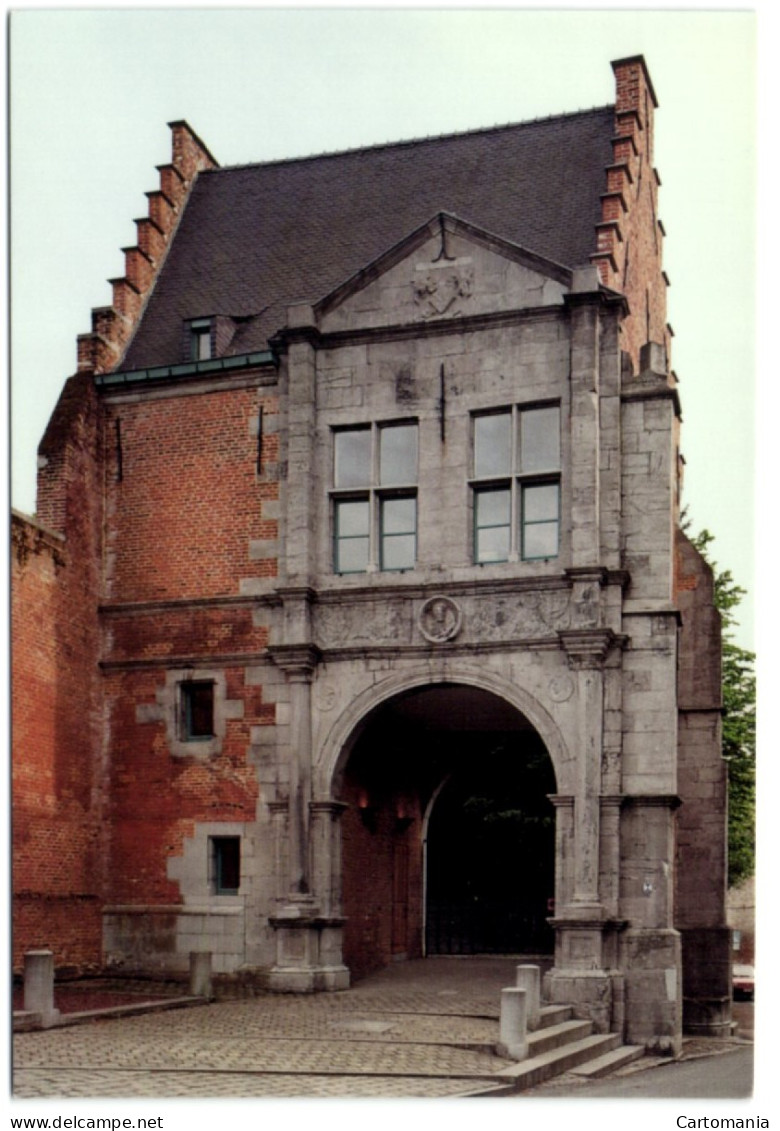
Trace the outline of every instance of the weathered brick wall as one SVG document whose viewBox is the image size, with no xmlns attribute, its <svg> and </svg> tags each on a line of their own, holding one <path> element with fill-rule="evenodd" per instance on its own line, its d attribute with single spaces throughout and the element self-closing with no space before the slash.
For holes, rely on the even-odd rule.
<svg viewBox="0 0 780 1131">
<path fill-rule="evenodd" d="M 655 95 L 643 58 L 633 57 L 613 63 L 616 86 L 613 163 L 606 172 L 606 191 L 602 196 L 602 219 L 597 231 L 597 253 L 591 258 L 598 264 L 602 282 L 626 295 L 630 312 L 623 325 L 621 348 L 629 355 L 636 371 L 642 345 L 649 341 L 663 343 L 669 352 L 669 336 L 666 323 L 666 280 L 662 270 L 662 249 L 663 233 L 658 214 L 658 190 L 660 182 L 653 165 L 653 155 Z"/>
<path fill-rule="evenodd" d="M 100 641 L 97 609 L 100 581 L 102 516 L 99 468 L 100 418 L 93 382 L 88 375 L 77 375 L 68 379 L 39 447 L 37 524 L 16 516 L 13 523 L 12 608 L 13 681 L 12 685 L 13 771 L 14 962 L 17 967 L 26 948 L 50 945 L 58 967 L 87 967 L 100 961 L 100 902 L 105 880 L 104 827 L 100 821 L 103 801 L 102 722 L 99 667 Z"/>
<path fill-rule="evenodd" d="M 278 400 L 275 390 L 246 386 L 222 388 L 215 384 L 193 391 L 191 386 L 106 402 L 104 463 L 107 506 L 106 600 L 104 607 L 107 732 L 111 752 L 110 817 L 111 834 L 109 904 L 180 904 L 193 894 L 169 875 L 169 861 L 181 857 L 198 824 L 256 821 L 259 791 L 251 747 L 257 728 L 276 724 L 276 704 L 265 700 L 262 686 L 245 682 L 247 670 L 259 662 L 269 642 L 269 620 L 241 590 L 277 576 L 279 495 L 278 468 Z M 166 680 L 173 669 L 203 670 L 204 666 L 225 675 L 224 696 L 232 706 L 218 750 L 204 756 L 195 743 L 191 755 L 171 747 L 171 734 L 176 725 Z M 258 417 L 262 409 L 262 466 L 258 468 Z"/>
<path fill-rule="evenodd" d="M 99 709 L 96 700 L 97 617 L 94 597 L 86 580 L 92 570 L 80 558 L 77 547 L 20 516 L 13 516 L 12 592 L 13 862 L 13 969 L 20 970 L 25 950 L 50 945 L 57 967 L 85 968 L 99 964 L 101 947 L 100 904 L 103 858 L 100 812 L 101 782 L 98 741 Z"/>
<path fill-rule="evenodd" d="M 246 388 L 145 400 L 108 407 L 105 458 L 109 504 L 106 576 L 108 598 L 134 602 L 191 596 L 202 598 L 238 594 L 240 581 L 247 577 L 275 577 L 278 484 L 256 475 L 258 390 Z M 264 462 L 275 463 L 277 434 L 268 431 L 263 438 Z M 265 426 L 278 412 L 276 397 L 261 397 Z"/>
<path fill-rule="evenodd" d="M 345 780 L 344 797 L 349 807 L 342 818 L 343 888 L 343 905 L 345 917 L 343 958 L 354 979 L 392 962 L 394 956 L 420 957 L 422 953 L 421 925 L 422 869 L 419 810 L 407 798 L 406 807 L 412 820 L 399 825 L 393 800 L 385 798 L 369 813 L 360 807 L 366 800 L 364 790 L 354 779 Z"/>
<path fill-rule="evenodd" d="M 157 710 L 158 694 L 164 685 L 164 673 L 158 669 L 113 671 L 106 678 L 106 693 L 111 742 L 111 800 L 108 812 L 111 828 L 109 903 L 181 903 L 183 896 L 178 884 L 168 879 L 167 859 L 182 855 L 184 839 L 193 835 L 195 821 L 254 821 L 258 794 L 256 771 L 247 758 L 252 727 L 273 723 L 274 704 L 263 704 L 261 688 L 245 688 L 243 668 L 231 668 L 226 671 L 226 693 L 229 700 L 243 700 L 243 718 L 228 720 L 222 749 L 216 756 L 200 757 L 195 747 L 191 757 L 173 756 L 167 742 L 164 712 Z"/>
</svg>

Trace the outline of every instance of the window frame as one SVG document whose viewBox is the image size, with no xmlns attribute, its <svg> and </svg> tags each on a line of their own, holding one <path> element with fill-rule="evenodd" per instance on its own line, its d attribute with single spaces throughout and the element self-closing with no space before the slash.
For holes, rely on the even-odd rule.
<svg viewBox="0 0 780 1131">
<path fill-rule="evenodd" d="M 414 569 L 417 563 L 419 528 L 419 504 L 418 495 L 420 427 L 417 418 L 395 418 L 390 420 L 359 424 L 332 427 L 331 487 L 330 492 L 331 516 L 331 565 L 333 572 L 339 576 L 357 576 L 375 572 L 400 573 Z M 413 428 L 415 436 L 415 462 L 413 478 L 406 482 L 382 482 L 382 435 L 396 428 Z M 368 481 L 364 484 L 338 485 L 338 436 L 353 432 L 367 432 L 370 436 L 367 473 Z M 385 503 L 402 499 L 414 500 L 414 528 L 401 532 L 386 530 Z M 342 505 L 357 502 L 368 503 L 367 532 L 350 535 L 340 534 L 340 510 Z M 367 539 L 365 568 L 353 569 L 341 568 L 341 547 L 346 541 Z M 411 563 L 397 566 L 387 564 L 389 540 L 402 537 L 413 537 L 413 554 Z"/>
<path fill-rule="evenodd" d="M 470 473 L 469 483 L 472 511 L 472 560 L 475 565 L 486 566 L 522 562 L 541 562 L 555 560 L 561 554 L 562 502 L 562 456 L 561 403 L 557 400 L 545 400 L 478 410 L 471 414 L 470 453 Z M 554 408 L 557 413 L 557 466 L 530 470 L 522 470 L 522 431 L 524 414 Z M 509 420 L 509 445 L 507 470 L 481 476 L 477 474 L 478 448 L 478 421 L 493 416 L 506 416 Z M 526 493 L 530 487 L 557 486 L 556 512 L 553 518 L 526 519 Z M 509 491 L 508 523 L 494 524 L 481 524 L 479 518 L 479 497 L 490 492 Z M 509 526 L 507 557 L 480 560 L 480 532 L 491 529 L 506 529 Z M 555 553 L 537 555 L 525 552 L 529 529 L 541 525 L 555 526 Z"/>
</svg>

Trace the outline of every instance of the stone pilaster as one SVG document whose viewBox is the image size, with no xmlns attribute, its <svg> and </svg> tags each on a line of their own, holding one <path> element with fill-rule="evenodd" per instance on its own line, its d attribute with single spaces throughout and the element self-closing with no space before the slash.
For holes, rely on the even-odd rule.
<svg viewBox="0 0 780 1131">
<path fill-rule="evenodd" d="M 600 352 L 599 344 L 601 297 L 598 287 L 598 275 L 595 268 L 581 268 L 574 271 L 572 290 L 566 298 L 571 327 L 570 366 L 571 410 L 570 420 L 571 560 L 574 568 L 594 566 L 600 561 L 600 521 L 599 488 L 600 445 L 599 392 Z"/>
<path fill-rule="evenodd" d="M 290 738 L 288 816 L 288 866 L 289 894 L 295 903 L 301 903 L 301 897 L 310 902 L 310 878 L 308 841 L 309 831 L 309 802 L 311 798 L 312 729 L 311 706 L 311 683 L 319 652 L 314 646 L 307 644 L 276 645 L 269 650 L 274 660 L 286 673 L 288 682 L 290 713 Z"/>
<path fill-rule="evenodd" d="M 610 630 L 594 628 L 563 631 L 558 634 L 577 682 L 577 766 L 574 798 L 555 798 L 558 820 L 558 856 L 565 855 L 556 880 L 556 912 L 552 923 L 556 931 L 556 962 L 545 981 L 546 996 L 553 1002 L 573 1004 L 577 1015 L 591 1019 L 597 1031 L 609 1032 L 623 1015 L 622 986 L 615 990 L 616 936 L 623 925 L 612 916 L 601 891 L 602 803 L 602 765 L 604 693 L 604 661 L 612 648 L 623 641 Z"/>
</svg>

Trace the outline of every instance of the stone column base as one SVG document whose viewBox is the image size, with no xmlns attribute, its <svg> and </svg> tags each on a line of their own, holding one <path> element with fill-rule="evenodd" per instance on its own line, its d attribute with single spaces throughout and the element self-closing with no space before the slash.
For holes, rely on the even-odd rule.
<svg viewBox="0 0 780 1131">
<path fill-rule="evenodd" d="M 602 969 L 586 970 L 553 968 L 544 977 L 544 999 L 546 1003 L 572 1007 L 575 1017 L 593 1022 L 594 1032 L 603 1033 L 618 1031 L 622 1003 L 615 991 L 614 976 L 608 971 Z"/>
<path fill-rule="evenodd" d="M 657 1055 L 678 1056 L 682 1049 L 682 961 L 680 937 L 677 931 L 670 929 L 630 928 L 620 938 L 620 965 L 625 975 L 626 995 L 626 1027 L 625 1040 L 630 1044 L 644 1045 L 647 1050 Z"/>
<path fill-rule="evenodd" d="M 291 993 L 308 993 L 349 989 L 350 975 L 348 968 L 341 963 L 341 939 L 343 920 L 313 916 L 294 919 L 283 917 L 271 918 L 270 922 L 276 933 L 277 961 L 269 972 L 268 987 L 272 992 Z"/>
</svg>

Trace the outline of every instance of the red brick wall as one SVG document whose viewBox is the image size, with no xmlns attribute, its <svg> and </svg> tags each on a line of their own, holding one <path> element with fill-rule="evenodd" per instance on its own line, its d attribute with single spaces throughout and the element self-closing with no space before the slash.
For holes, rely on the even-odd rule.
<svg viewBox="0 0 780 1131">
<path fill-rule="evenodd" d="M 621 327 L 621 348 L 630 355 L 636 370 L 639 362 L 639 349 L 648 341 L 665 344 L 668 357 L 670 343 L 666 323 L 666 284 L 662 271 L 662 237 L 658 212 L 658 182 L 653 164 L 655 95 L 643 59 L 636 57 L 613 63 L 616 84 L 614 153 L 612 166 L 606 173 L 606 192 L 602 200 L 602 224 L 598 232 L 597 244 L 600 254 L 594 257 L 599 266 L 602 282 L 626 294 L 630 312 Z"/>
<path fill-rule="evenodd" d="M 109 903 L 178 903 L 183 897 L 178 885 L 167 878 L 167 859 L 181 854 L 198 821 L 254 821 L 258 796 L 256 769 L 248 760 L 252 727 L 275 723 L 275 704 L 264 702 L 261 688 L 244 684 L 244 671 L 268 645 L 268 626 L 258 623 L 252 601 L 239 599 L 242 579 L 276 576 L 276 558 L 251 559 L 250 543 L 277 539 L 277 519 L 263 513 L 278 501 L 278 483 L 272 479 L 278 459 L 277 434 L 267 427 L 278 411 L 277 394 L 250 387 L 190 393 L 185 390 L 106 407 L 104 462 L 107 505 L 105 643 L 108 740 L 111 753 L 110 818 L 111 833 Z M 227 699 L 243 701 L 243 718 L 228 720 L 220 753 L 202 758 L 171 753 L 164 720 L 138 721 L 137 707 L 154 709 L 166 684 L 166 669 L 189 661 L 225 671 Z M 254 426 L 260 405 L 264 411 L 263 470 L 257 471 L 258 443 Z M 127 605 L 154 603 L 134 610 Z"/>
<path fill-rule="evenodd" d="M 406 796 L 403 800 L 404 821 L 398 822 L 398 799 L 386 796 L 380 799 L 367 798 L 363 786 L 348 778 L 345 782 L 344 799 L 349 805 L 342 818 L 343 906 L 345 917 L 343 956 L 353 978 L 358 978 L 391 962 L 395 954 L 418 958 L 422 953 L 422 875 L 421 824 L 418 804 Z M 367 800 L 373 805 L 378 800 L 376 809 L 365 810 L 361 807 Z"/>
<path fill-rule="evenodd" d="M 13 518 L 12 593 L 13 924 L 14 966 L 18 969 L 26 949 L 50 945 L 57 965 L 83 968 L 99 963 L 101 950 L 100 907 L 105 875 L 105 838 L 101 816 L 103 800 L 102 715 L 98 661 L 100 652 L 98 614 L 102 519 L 99 469 L 100 417 L 92 378 L 82 375 L 68 379 L 40 446 L 41 466 L 38 478 L 38 525 L 22 518 Z M 64 541 L 48 531 L 66 534 Z"/>
<path fill-rule="evenodd" d="M 238 389 L 182 396 L 111 406 L 107 413 L 106 440 L 107 495 L 109 499 L 107 578 L 108 597 L 122 602 L 238 594 L 240 580 L 249 576 L 276 576 L 274 560 L 249 561 L 249 540 L 274 539 L 277 535 L 277 520 L 263 517 L 263 501 L 278 500 L 278 484 L 256 480 L 257 440 L 250 432 L 250 420 L 258 415 L 258 395 L 256 389 Z M 263 441 L 264 462 L 276 462 L 276 434 L 266 434 Z M 261 398 L 265 419 L 279 411 L 275 396 Z M 122 480 L 118 481 L 116 419 L 121 423 Z"/>
<path fill-rule="evenodd" d="M 99 744 L 100 711 L 96 695 L 97 621 L 95 599 L 85 582 L 85 572 L 76 548 L 22 518 L 13 517 L 12 607 L 13 871 L 13 969 L 20 970 L 25 950 L 47 946 L 54 951 L 55 965 L 82 968 L 99 965 L 101 950 L 100 901 L 104 855 L 100 817 L 101 787 Z"/>
<path fill-rule="evenodd" d="M 136 705 L 156 705 L 155 692 L 165 686 L 165 673 L 161 670 L 112 672 L 106 679 L 107 707 L 110 723 L 111 773 L 111 800 L 108 812 L 112 837 L 108 899 L 110 903 L 181 903 L 179 885 L 167 879 L 167 858 L 182 855 L 184 839 L 192 835 L 195 821 L 254 821 L 258 794 L 255 768 L 247 760 L 251 727 L 274 724 L 274 705 L 263 703 L 261 688 L 244 686 L 243 668 L 227 669 L 227 699 L 244 699 L 244 718 L 229 721 L 221 753 L 206 758 L 173 756 L 168 747 L 164 722 L 137 722 Z M 252 622 L 248 609 L 235 615 Z"/>
</svg>

